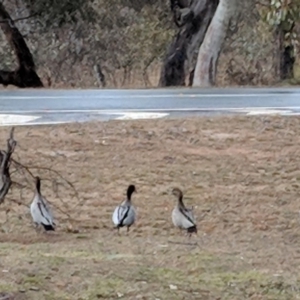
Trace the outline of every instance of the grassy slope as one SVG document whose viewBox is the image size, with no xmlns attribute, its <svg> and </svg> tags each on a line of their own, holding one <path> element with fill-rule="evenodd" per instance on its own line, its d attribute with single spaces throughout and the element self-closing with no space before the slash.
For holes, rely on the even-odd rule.
<svg viewBox="0 0 300 300">
<path fill-rule="evenodd" d="M 298 294 L 299 235 L 298 200 L 300 174 L 299 169 L 299 118 L 260 117 L 246 118 L 216 118 L 114 122 L 43 127 L 18 128 L 16 132 L 18 143 L 17 155 L 24 164 L 39 166 L 51 166 L 73 182 L 79 192 L 80 200 L 75 200 L 70 189 L 59 187 L 63 203 L 51 191 L 51 182 L 43 180 L 43 193 L 53 204 L 58 224 L 57 232 L 50 234 L 35 234 L 27 207 L 15 205 L 8 201 L 1 207 L 0 260 L 0 291 L 19 293 L 20 299 L 202 299 L 295 299 Z M 184 189 L 186 205 L 194 207 L 200 232 L 190 240 L 173 228 L 170 216 L 174 201 L 169 192 L 174 185 Z M 138 220 L 127 237 L 124 230 L 120 236 L 112 229 L 111 216 L 113 209 L 124 197 L 128 183 L 134 183 L 138 190 L 133 199 L 138 211 Z M 29 205 L 33 193 L 32 187 L 23 192 L 23 203 Z M 46 170 L 33 173 L 38 174 L 44 179 L 50 179 L 50 174 Z M 9 197 L 17 200 L 21 197 L 15 188 Z M 7 129 L 0 129 L 1 141 L 6 139 Z M 20 180 L 20 175 L 14 174 L 14 180 Z M 11 210 L 5 223 L 8 206 Z"/>
</svg>

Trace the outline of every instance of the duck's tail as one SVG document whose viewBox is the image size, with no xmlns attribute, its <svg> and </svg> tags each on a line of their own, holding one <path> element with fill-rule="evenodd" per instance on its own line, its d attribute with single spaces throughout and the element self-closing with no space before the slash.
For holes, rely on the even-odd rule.
<svg viewBox="0 0 300 300">
<path fill-rule="evenodd" d="M 42 223 L 43 226 L 46 231 L 55 231 L 55 229 L 53 225 L 46 225 Z"/>
<path fill-rule="evenodd" d="M 191 234 L 192 233 L 197 233 L 197 227 L 195 224 L 194 226 L 190 226 L 192 227 L 187 228 L 187 232 Z"/>
</svg>

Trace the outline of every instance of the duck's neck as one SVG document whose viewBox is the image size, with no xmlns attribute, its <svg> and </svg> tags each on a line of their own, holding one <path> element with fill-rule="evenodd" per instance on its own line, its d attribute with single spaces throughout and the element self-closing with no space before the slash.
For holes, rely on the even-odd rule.
<svg viewBox="0 0 300 300">
<path fill-rule="evenodd" d="M 127 201 L 130 202 L 131 201 L 131 197 L 133 192 L 129 190 L 127 192 Z"/>
<path fill-rule="evenodd" d="M 184 207 L 183 198 L 182 192 L 178 197 L 178 206 L 183 207 Z"/>
<path fill-rule="evenodd" d="M 40 188 L 41 184 L 40 183 L 40 179 L 37 179 L 36 182 L 36 190 L 39 195 L 40 193 Z"/>
</svg>

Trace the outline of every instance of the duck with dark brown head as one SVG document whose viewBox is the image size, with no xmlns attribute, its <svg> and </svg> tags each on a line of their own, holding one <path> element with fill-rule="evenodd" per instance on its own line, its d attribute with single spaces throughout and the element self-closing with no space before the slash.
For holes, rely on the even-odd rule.
<svg viewBox="0 0 300 300">
<path fill-rule="evenodd" d="M 183 202 L 183 195 L 182 191 L 178 188 L 173 188 L 172 193 L 177 199 L 177 203 L 175 207 L 172 212 L 172 221 L 174 225 L 175 226 L 181 229 L 185 229 L 190 237 L 192 233 L 197 233 L 197 227 L 196 225 L 194 216 L 192 210 L 194 209 L 185 207 L 184 203 Z"/>
<path fill-rule="evenodd" d="M 134 206 L 132 204 L 131 198 L 133 193 L 137 191 L 134 185 L 129 185 L 127 189 L 127 196 L 125 200 L 118 206 L 116 207 L 112 216 L 112 220 L 114 224 L 118 230 L 118 233 L 121 227 L 127 227 L 127 231 L 128 233 L 129 229 L 134 223 L 136 219 L 136 214 Z"/>
<path fill-rule="evenodd" d="M 55 225 L 52 212 L 46 199 L 42 196 L 41 191 L 41 181 L 39 177 L 37 177 L 39 176 L 35 177 L 35 184 L 36 188 L 33 200 L 30 207 L 31 215 L 36 226 L 42 225 L 46 231 L 54 231 L 55 229 Z"/>
</svg>

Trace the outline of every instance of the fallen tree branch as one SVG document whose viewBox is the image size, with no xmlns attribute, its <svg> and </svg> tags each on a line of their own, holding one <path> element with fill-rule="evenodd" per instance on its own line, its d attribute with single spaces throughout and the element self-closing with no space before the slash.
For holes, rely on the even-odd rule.
<svg viewBox="0 0 300 300">
<path fill-rule="evenodd" d="M 5 198 L 11 186 L 12 182 L 10 175 L 10 171 L 9 170 L 11 162 L 11 155 L 13 154 L 15 147 L 17 143 L 14 139 L 13 135 L 14 133 L 14 128 L 13 126 L 10 132 L 10 136 L 8 140 L 7 141 L 7 149 L 6 151 L 2 150 L 0 150 L 0 204 L 4 202 Z"/>
</svg>

